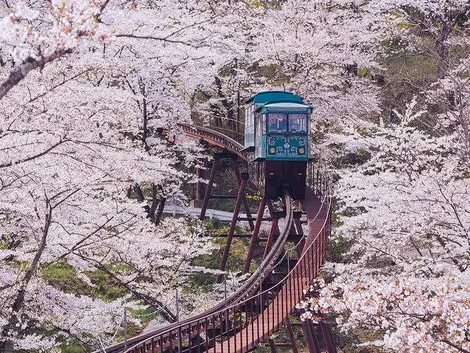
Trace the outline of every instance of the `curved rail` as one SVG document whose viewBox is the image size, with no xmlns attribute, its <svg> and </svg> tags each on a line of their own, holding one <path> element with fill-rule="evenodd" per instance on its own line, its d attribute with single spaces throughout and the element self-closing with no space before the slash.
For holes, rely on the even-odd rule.
<svg viewBox="0 0 470 353">
<path fill-rule="evenodd" d="M 124 351 L 127 353 L 142 352 L 156 352 L 158 348 L 162 351 L 170 346 L 180 337 L 184 339 L 196 331 L 199 334 L 206 329 L 222 321 L 227 306 L 233 306 L 247 298 L 255 292 L 259 290 L 261 284 L 271 272 L 278 259 L 282 254 L 284 250 L 284 246 L 290 231 L 293 221 L 293 210 L 291 197 L 286 193 L 284 202 L 286 207 L 286 216 L 284 228 L 272 248 L 268 255 L 261 263 L 255 271 L 243 285 L 225 301 L 219 303 L 210 309 L 200 314 L 177 323 L 171 324 L 161 329 L 144 334 L 105 349 L 105 353 L 113 353 L 120 352 L 125 348 L 125 344 L 132 347 Z"/>
<path fill-rule="evenodd" d="M 180 123 L 177 125 L 180 126 L 185 134 L 193 137 L 207 141 L 209 144 L 223 148 L 224 148 L 234 153 L 244 160 L 247 160 L 247 156 L 243 150 L 244 146 L 235 140 L 219 132 L 206 127 L 199 126 Z"/>
<path fill-rule="evenodd" d="M 310 173 L 310 186 L 314 191 L 310 192 L 303 204 L 309 223 L 309 231 L 301 254 L 296 264 L 281 281 L 267 289 L 262 287 L 264 282 L 286 255 L 284 245 L 289 235 L 293 221 L 292 200 L 286 191 L 284 199 L 286 214 L 284 228 L 267 256 L 244 284 L 232 295 L 205 312 L 182 321 L 131 339 L 103 350 L 108 353 L 126 352 L 125 353 L 163 352 L 168 349 L 188 353 L 204 352 L 225 353 L 237 353 L 246 352 L 265 340 L 280 327 L 283 321 L 290 316 L 311 282 L 317 276 L 323 260 L 328 232 L 330 201 L 327 180 L 315 170 Z M 204 127 L 179 124 L 185 134 L 204 140 L 213 145 L 224 148 L 236 154 L 243 159 L 247 158 L 240 143 L 218 132 Z M 318 199 L 319 194 L 323 196 L 322 200 Z"/>
<path fill-rule="evenodd" d="M 247 297 L 248 290 L 245 286 L 225 302 L 220 303 L 208 312 L 161 330 L 150 337 L 130 348 L 125 353 L 163 352 L 172 347 L 177 351 L 182 352 L 240 353 L 249 351 L 260 343 L 267 340 L 292 313 L 311 282 L 317 276 L 324 257 L 328 232 L 328 216 L 331 205 L 329 196 L 315 202 L 316 205 L 307 206 L 307 212 L 316 212 L 319 217 L 309 220 L 309 234 L 297 263 L 279 283 L 269 288 L 260 291 L 256 294 Z M 251 276 L 252 280 L 248 287 L 254 290 L 258 290 L 263 282 L 262 278 L 256 278 L 256 272 Z M 271 272 L 273 267 L 269 266 L 259 266 L 265 270 Z M 248 313 L 258 312 L 256 316 L 248 316 Z M 269 262 L 276 257 L 270 256 Z M 275 253 L 280 255 L 278 247 Z M 184 341 L 184 346 L 177 347 Z"/>
<path fill-rule="evenodd" d="M 228 315 L 239 313 L 248 306 L 251 310 L 256 303 L 261 303 L 263 310 L 255 317 L 241 322 L 233 328 L 238 333 L 207 350 L 207 352 L 222 353 L 239 353 L 246 352 L 254 348 L 260 343 L 267 340 L 273 333 L 277 331 L 282 323 L 292 315 L 296 305 L 301 299 L 310 284 L 318 275 L 323 259 L 326 248 L 326 241 L 329 231 L 328 226 L 329 222 L 328 217 L 331 205 L 330 198 L 326 197 L 321 203 L 318 218 L 309 220 L 309 235 L 297 263 L 279 283 L 234 306 L 227 308 Z M 317 207 L 311 204 L 308 211 L 315 212 Z M 267 300 L 269 304 L 263 307 Z"/>
</svg>

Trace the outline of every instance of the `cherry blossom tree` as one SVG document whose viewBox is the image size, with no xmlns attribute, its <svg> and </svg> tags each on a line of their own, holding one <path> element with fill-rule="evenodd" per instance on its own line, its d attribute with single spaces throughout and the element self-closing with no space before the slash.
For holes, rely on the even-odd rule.
<svg viewBox="0 0 470 353">
<path fill-rule="evenodd" d="M 456 63 L 455 61 L 457 57 L 451 54 L 452 48 L 468 45 L 468 13 L 470 9 L 467 2 L 462 0 L 437 1 L 433 0 L 411 1 L 404 0 L 394 1 L 378 0 L 369 2 L 368 6 L 378 14 L 383 14 L 383 18 L 387 25 L 384 32 L 389 34 L 389 38 L 398 50 L 403 49 L 424 53 L 435 60 L 437 78 L 443 78 Z"/>
<path fill-rule="evenodd" d="M 334 280 L 323 288 L 320 299 L 312 298 L 298 306 L 307 310 L 303 318 L 309 319 L 327 312 L 339 314 L 337 321 L 346 332 L 352 329 L 376 331 L 382 338 L 368 344 L 383 346 L 398 352 L 408 351 L 413 352 L 427 351 L 466 352 L 469 348 L 469 304 L 468 289 L 470 212 L 468 198 L 470 191 L 468 156 L 465 135 L 451 123 L 459 115 L 459 109 L 440 115 L 431 133 L 423 128 L 422 119 L 428 112 L 418 108 L 418 102 L 414 99 L 403 112 L 396 111 L 400 124 L 389 126 L 382 125 L 361 133 L 353 132 L 346 138 L 342 135 L 338 135 L 351 150 L 369 155 L 368 162 L 342 170 L 336 192 L 338 197 L 340 221 L 332 241 L 349 244 L 349 249 L 343 256 L 342 260 L 325 264 L 325 273 Z M 466 105 L 468 95 L 462 94 L 462 101 Z M 433 90 L 432 95 L 437 99 L 438 93 Z"/>
<path fill-rule="evenodd" d="M 41 270 L 62 260 L 74 267 L 77 275 L 86 280 L 85 272 L 99 269 L 111 276 L 143 303 L 164 310 L 170 299 L 162 295 L 163 287 L 178 285 L 191 270 L 188 266 L 192 257 L 210 250 L 197 227 L 184 221 L 162 222 L 158 228 L 151 226 L 141 204 L 127 198 L 126 189 L 134 181 L 150 181 L 167 186 L 167 193 L 179 195 L 177 180 L 184 180 L 186 176 L 175 168 L 183 159 L 148 154 L 140 145 L 126 137 L 126 133 L 138 134 L 136 113 L 132 94 L 112 86 L 105 89 L 94 86 L 92 81 L 82 76 L 64 83 L 61 78 L 60 85 L 50 81 L 59 65 L 44 68 L 43 72 L 31 73 L 17 88 L 2 100 L 2 156 L 0 176 L 1 180 L 2 238 L 2 268 L 5 272 L 2 278 L 2 297 L 5 309 L 2 313 L 3 337 L 10 337 L 16 348 L 27 347 L 28 333 L 37 327 L 52 327 L 85 341 L 88 334 L 99 326 L 88 325 L 86 320 L 95 320 L 94 316 L 88 315 L 71 330 L 66 307 L 61 312 L 58 294 L 49 295 L 53 289 L 41 279 Z M 116 311 L 126 298 L 113 304 L 68 295 L 62 298 L 74 311 L 83 308 L 98 313 L 108 311 L 107 315 L 102 314 L 99 319 L 109 322 L 101 327 L 106 330 L 119 322 Z M 165 309 L 162 318 L 172 320 L 172 310 Z M 82 306 L 73 303 L 72 299 L 83 302 Z M 121 268 L 108 267 L 120 263 Z M 148 287 L 154 282 L 153 293 Z M 185 160 L 190 164 L 193 156 Z"/>
<path fill-rule="evenodd" d="M 127 187 L 134 183 L 150 183 L 161 186 L 162 197 L 183 197 L 180 185 L 192 177 L 180 169 L 198 164 L 201 150 L 192 141 L 182 141 L 177 145 L 171 145 L 159 129 L 177 133 L 176 122 L 189 117 L 189 92 L 208 76 L 202 67 L 214 72 L 212 61 L 220 57 L 220 48 L 209 48 L 205 23 L 215 26 L 217 17 L 197 3 L 163 2 L 145 7 L 131 2 L 107 3 L 67 2 L 18 7 L 10 1 L 2 10 L 8 13 L 1 25 L 9 30 L 2 32 L 2 98 L 0 102 L 0 127 L 1 235 L 2 340 L 1 349 L 29 349 L 46 350 L 71 338 L 85 345 L 96 342 L 96 334 L 113 332 L 119 326 L 124 306 L 150 306 L 159 312 L 159 321 L 174 321 L 174 298 L 169 288 L 181 287 L 192 272 L 205 270 L 191 265 L 193 258 L 211 251 L 212 247 L 201 235 L 201 226 L 185 219 L 159 221 L 158 227 L 149 223 L 142 204 L 127 197 Z M 98 270 L 127 291 L 127 295 L 109 302 L 101 301 L 96 295 L 80 296 L 48 283 L 43 277 L 44 270 L 57 263 L 66 263 L 86 287 L 95 288 L 90 274 Z M 194 21 L 193 11 L 208 16 Z M 100 33 L 114 36 L 111 40 L 103 42 Z M 151 25 L 160 17 L 161 27 Z"/>
<path fill-rule="evenodd" d="M 194 142 L 178 139 L 178 145 L 170 142 L 179 133 L 178 122 L 215 120 L 218 127 L 239 129 L 242 99 L 260 90 L 282 88 L 301 94 L 314 108 L 316 149 L 330 156 L 333 165 L 344 167 L 339 157 L 362 156 L 339 172 L 337 238 L 351 245 L 342 262 L 328 264 L 326 270 L 335 277 L 314 305 L 341 314 L 344 329 L 363 327 L 385 333 L 379 343 L 397 351 L 468 351 L 469 322 L 468 271 L 469 255 L 469 146 L 467 25 L 468 5 L 463 1 L 338 1 L 291 0 L 275 2 L 215 1 L 188 1 L 73 0 L 61 2 L 29 2 L 4 1 L 0 6 L 0 268 L 2 349 L 46 350 L 71 338 L 85 347 L 95 341 L 98 333 L 112 334 L 119 327 L 124 307 L 151 308 L 160 314 L 150 327 L 174 320 L 174 293 L 194 271 L 205 271 L 191 264 L 194 257 L 212 251 L 198 223 L 184 219 L 165 219 L 160 216 L 166 198 L 185 200 L 181 185 L 195 180 L 186 170 L 201 163 L 202 151 Z M 406 94 L 409 100 L 386 108 L 387 58 L 405 54 L 432 56 L 436 73 L 424 84 Z M 105 300 L 97 294 L 79 295 L 68 288 L 49 282 L 44 274 L 50 266 L 67 265 L 87 289 L 99 291 L 92 275 L 98 272 L 123 289 L 123 296 Z M 190 298 L 189 312 L 205 299 Z"/>
<path fill-rule="evenodd" d="M 89 1 L 72 1 L 66 2 L 54 1 L 50 2 L 42 1 L 36 2 L 31 6 L 15 2 L 3 2 L 0 14 L 3 16 L 0 24 L 2 48 L 1 54 L 2 72 L 0 88 L 0 99 L 4 96 L 30 72 L 35 69 L 44 67 L 48 63 L 73 52 L 82 41 L 88 38 L 106 37 L 106 33 L 101 31 L 99 24 L 101 15 L 110 0 L 101 2 Z M 11 64 L 13 68 L 9 70 L 7 64 Z"/>
<path fill-rule="evenodd" d="M 378 34 L 367 30 L 367 26 L 372 26 L 376 20 L 373 13 L 367 7 L 356 1 L 332 1 L 288 0 L 277 6 L 270 8 L 260 20 L 260 35 L 256 37 L 257 49 L 256 57 L 262 65 L 273 65 L 276 75 L 267 84 L 296 92 L 302 96 L 306 102 L 315 106 L 314 127 L 321 131 L 324 125 L 337 126 L 340 130 L 346 124 L 363 122 L 365 117 L 373 117 L 379 112 L 378 89 L 372 76 L 380 67 L 376 56 L 380 50 Z"/>
<path fill-rule="evenodd" d="M 469 195 L 468 104 L 468 53 L 464 48 L 468 47 L 468 3 L 463 1 L 368 1 L 356 3 L 358 23 L 367 23 L 367 28 L 357 26 L 358 36 L 349 43 L 360 50 L 368 47 L 361 41 L 369 35 L 376 46 L 371 59 L 381 63 L 377 70 L 386 69 L 390 59 L 410 55 L 424 57 L 432 72 L 426 79 L 414 80 L 412 71 L 403 70 L 403 79 L 409 92 L 400 92 L 410 101 L 397 100 L 391 108 L 387 107 L 386 98 L 376 99 L 376 104 L 383 109 L 377 120 L 364 112 L 356 115 L 357 119 L 340 130 L 328 133 L 323 145 L 326 150 L 334 148 L 346 157 L 355 156 L 350 166 L 337 171 L 340 178 L 336 192 L 339 220 L 333 241 L 350 246 L 339 262 L 327 263 L 325 272 L 333 281 L 324 287 L 321 297 L 302 303 L 300 307 L 309 309 L 303 317 L 310 318 L 320 311 L 341 314 L 337 319 L 344 330 L 358 329 L 377 332 L 379 339 L 370 343 L 399 352 L 468 352 L 470 340 L 468 282 L 470 212 L 468 204 Z M 387 92 L 390 78 L 385 70 L 383 92 Z M 335 2 L 330 9 L 338 14 L 338 6 L 348 2 Z M 345 112 L 342 119 L 348 118 L 351 112 Z M 336 164 L 345 166 L 344 159 Z M 419 81 L 421 86 L 411 85 Z M 368 35 L 361 34 L 366 28 Z"/>
<path fill-rule="evenodd" d="M 429 82 L 435 82 L 421 87 L 417 95 L 405 108 L 397 107 L 393 110 L 394 122 L 384 118 L 379 125 L 350 129 L 348 135 L 331 136 L 330 143 L 342 143 L 349 151 L 366 156 L 367 162 L 342 170 L 337 192 L 339 200 L 341 219 L 336 231 L 337 240 L 348 242 L 351 246 L 343 261 L 326 265 L 326 272 L 334 275 L 334 281 L 324 289 L 322 300 L 310 303 L 329 311 L 340 312 L 343 329 L 361 328 L 382 333 L 382 339 L 372 343 L 400 352 L 405 351 L 415 352 L 426 351 L 465 352 L 469 350 L 468 293 L 469 234 L 470 224 L 468 202 L 469 188 L 468 137 L 468 86 L 467 82 L 468 68 L 466 57 L 459 59 L 449 55 L 450 48 L 457 48 L 466 42 L 464 22 L 467 4 L 456 2 L 377 2 L 367 3 L 386 15 L 386 21 L 396 25 L 383 32 L 390 39 L 398 40 L 400 51 L 414 51 L 424 55 L 432 54 L 436 64 L 436 75 Z"/>
<path fill-rule="evenodd" d="M 382 130 L 383 136 L 377 136 L 369 147 L 378 151 L 370 161 L 345 173 L 339 186 L 338 193 L 341 197 L 343 217 L 336 233 L 353 244 L 349 252 L 347 263 L 331 264 L 326 268 L 338 274 L 333 283 L 325 292 L 324 307 L 343 312 L 347 318 L 345 327 L 365 327 L 386 332 L 383 344 L 398 351 L 427 351 L 434 350 L 463 352 L 469 349 L 468 292 L 469 237 L 470 221 L 468 203 L 469 188 L 468 171 L 469 165 L 458 156 L 462 145 L 456 136 L 434 137 L 404 124 L 395 128 Z"/>
</svg>

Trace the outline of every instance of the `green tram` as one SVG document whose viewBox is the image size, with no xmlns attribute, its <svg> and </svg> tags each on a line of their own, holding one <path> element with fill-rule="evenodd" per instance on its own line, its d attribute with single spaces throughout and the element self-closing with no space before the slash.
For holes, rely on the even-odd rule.
<svg viewBox="0 0 470 353">
<path fill-rule="evenodd" d="M 244 148 L 252 153 L 253 159 L 249 162 L 255 162 L 256 168 L 257 181 L 262 187 L 265 196 L 271 199 L 275 198 L 282 194 L 282 189 L 288 189 L 294 199 L 305 199 L 305 178 L 307 163 L 310 159 L 309 132 L 310 115 L 312 111 L 312 107 L 303 103 L 303 98 L 290 92 L 276 91 L 267 91 L 256 94 L 246 102 L 245 111 L 245 137 Z"/>
</svg>

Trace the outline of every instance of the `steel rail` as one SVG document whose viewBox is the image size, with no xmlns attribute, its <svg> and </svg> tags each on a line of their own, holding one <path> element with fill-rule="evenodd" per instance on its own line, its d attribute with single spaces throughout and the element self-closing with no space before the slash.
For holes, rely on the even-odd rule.
<svg viewBox="0 0 470 353">
<path fill-rule="evenodd" d="M 303 291 L 316 276 L 322 263 L 325 249 L 327 217 L 323 219 L 323 225 L 314 238 L 309 232 L 302 254 L 297 263 L 288 274 L 273 287 L 263 290 L 262 284 L 273 271 L 285 252 L 284 245 L 290 232 L 293 221 L 292 201 L 287 192 L 284 200 L 286 208 L 286 221 L 283 229 L 267 256 L 244 284 L 234 293 L 208 310 L 200 314 L 143 335 L 138 336 L 107 348 L 101 352 L 112 353 L 123 352 L 127 353 L 162 352 L 166 349 L 173 347 L 177 341 L 181 347 L 181 340 L 188 344 L 190 352 L 245 352 L 264 340 L 275 331 L 285 318 L 290 315 L 303 295 Z M 203 127 L 184 124 L 178 124 L 187 135 L 202 139 L 213 145 L 224 148 L 246 160 L 241 144 L 219 132 Z M 328 210 L 324 211 L 328 215 L 330 204 L 327 179 L 318 170 L 310 173 L 310 185 L 315 190 L 315 194 L 323 196 L 320 211 L 325 207 L 323 203 L 328 202 Z M 248 318 L 248 313 L 253 313 L 255 308 L 259 315 Z M 274 291 L 277 295 L 272 298 Z"/>
<path fill-rule="evenodd" d="M 246 161 L 248 156 L 243 152 L 244 146 L 235 140 L 227 136 L 220 132 L 211 129 L 206 127 L 199 126 L 180 123 L 177 126 L 181 127 L 184 133 L 190 136 L 202 139 L 206 141 L 210 144 L 223 148 L 227 149 L 229 151 L 234 153 L 241 158 Z"/>
<path fill-rule="evenodd" d="M 223 307 L 218 310 L 213 310 L 205 316 L 201 315 L 194 319 L 190 319 L 168 328 L 125 351 L 127 353 L 162 352 L 173 346 L 178 337 L 182 337 L 189 345 L 188 350 L 192 352 L 235 353 L 247 352 L 265 340 L 278 329 L 282 322 L 292 314 L 296 305 L 300 300 L 313 279 L 317 276 L 324 257 L 327 233 L 328 217 L 321 217 L 330 213 L 331 197 L 325 197 L 320 204 L 322 216 L 316 220 L 322 223 L 317 232 L 310 232 L 303 250 L 297 262 L 284 278 L 275 285 L 245 299 L 234 303 L 222 302 Z M 253 305 L 261 307 L 257 315 L 248 319 L 247 312 L 253 312 Z M 220 333 L 210 335 L 209 330 L 214 331 L 221 326 Z M 200 333 L 205 331 L 205 339 L 201 338 Z M 257 284 L 261 286 L 262 280 Z M 195 338 L 199 339 L 192 343 Z"/>
<path fill-rule="evenodd" d="M 235 335 L 220 343 L 212 349 L 207 350 L 207 352 L 222 353 L 239 353 L 246 352 L 256 347 L 258 344 L 267 340 L 293 312 L 297 303 L 299 303 L 313 279 L 317 277 L 320 267 L 323 262 L 327 235 L 328 217 L 324 217 L 322 227 L 315 233 L 310 233 L 301 255 L 296 264 L 279 283 L 247 299 L 244 302 L 227 309 L 233 314 L 242 306 L 254 301 L 260 302 L 274 292 L 277 293 L 268 306 L 255 318 L 249 322 L 247 321 L 237 327 L 238 333 Z M 321 208 L 324 214 L 329 214 L 331 206 L 331 198 L 327 197 L 322 204 Z M 262 331 L 258 330 L 261 326 Z"/>
<path fill-rule="evenodd" d="M 286 193 L 285 199 L 286 213 L 286 219 L 284 228 L 268 255 L 261 263 L 255 271 L 241 287 L 224 301 L 220 302 L 210 309 L 200 314 L 177 323 L 173 323 L 161 329 L 137 336 L 124 342 L 114 345 L 105 349 L 104 352 L 109 353 L 115 353 L 123 351 L 127 353 L 136 352 L 151 352 L 151 350 L 140 349 L 150 343 L 157 346 L 166 345 L 162 342 L 168 343 L 170 341 L 164 337 L 174 336 L 174 330 L 184 326 L 199 327 L 203 327 L 206 322 L 211 324 L 221 319 L 227 306 L 232 306 L 245 299 L 259 289 L 260 285 L 267 277 L 271 272 L 273 267 L 284 250 L 284 245 L 288 237 L 293 220 L 293 210 L 291 197 Z M 124 350 L 125 345 L 132 348 Z M 185 337 L 184 331 L 181 337 Z M 156 344 L 157 341 L 161 342 Z"/>
</svg>

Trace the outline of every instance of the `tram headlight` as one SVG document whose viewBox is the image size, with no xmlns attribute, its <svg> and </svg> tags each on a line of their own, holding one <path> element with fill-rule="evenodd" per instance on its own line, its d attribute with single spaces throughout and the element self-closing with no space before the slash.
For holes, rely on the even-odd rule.
<svg viewBox="0 0 470 353">
<path fill-rule="evenodd" d="M 270 147 L 269 150 L 270 154 L 275 154 L 276 150 L 275 147 Z"/>
<path fill-rule="evenodd" d="M 298 151 L 300 155 L 301 154 L 304 154 L 305 152 L 305 151 L 304 147 L 299 147 Z"/>
</svg>

